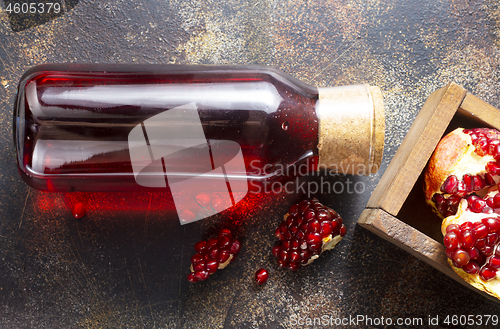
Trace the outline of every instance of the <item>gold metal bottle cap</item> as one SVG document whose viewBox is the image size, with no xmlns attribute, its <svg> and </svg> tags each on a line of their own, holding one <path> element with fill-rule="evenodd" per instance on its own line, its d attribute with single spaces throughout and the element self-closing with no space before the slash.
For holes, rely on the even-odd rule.
<svg viewBox="0 0 500 329">
<path fill-rule="evenodd" d="M 385 124 L 383 97 L 379 87 L 364 84 L 359 85 L 319 88 L 319 99 L 316 105 L 316 111 L 319 121 L 319 141 L 318 145 L 319 157 L 318 169 L 324 168 L 346 174 L 367 175 L 377 172 L 381 164 L 384 146 Z"/>
</svg>

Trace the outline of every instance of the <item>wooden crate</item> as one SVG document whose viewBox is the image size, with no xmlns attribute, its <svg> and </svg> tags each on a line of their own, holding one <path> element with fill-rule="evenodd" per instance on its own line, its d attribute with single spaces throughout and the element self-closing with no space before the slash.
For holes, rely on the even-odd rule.
<svg viewBox="0 0 500 329">
<path fill-rule="evenodd" d="M 371 197 L 366 208 L 362 213 L 357 223 L 427 263 L 459 282 L 492 300 L 500 301 L 466 283 L 449 266 L 446 260 L 445 248 L 442 243 L 443 237 L 440 230 L 441 224 L 441 219 L 431 211 L 430 207 L 425 202 L 423 187 L 423 172 L 437 144 L 444 135 L 458 127 L 468 128 L 481 127 L 488 127 L 500 129 L 500 111 L 471 94 L 462 87 L 453 82 L 434 92 L 426 101 Z"/>
</svg>

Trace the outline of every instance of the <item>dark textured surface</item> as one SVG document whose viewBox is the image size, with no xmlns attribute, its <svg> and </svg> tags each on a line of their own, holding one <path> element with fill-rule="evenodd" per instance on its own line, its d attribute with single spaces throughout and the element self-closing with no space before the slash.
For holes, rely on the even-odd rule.
<svg viewBox="0 0 500 329">
<path fill-rule="evenodd" d="M 70 1 L 65 14 L 44 24 L 14 29 L 5 10 L 0 12 L 0 185 L 0 328 L 293 328 L 293 317 L 344 317 L 364 315 L 374 318 L 421 318 L 425 321 L 431 316 L 500 314 L 500 306 L 477 295 L 410 255 L 355 225 L 374 187 L 400 144 L 422 104 L 431 92 L 450 81 L 455 81 L 494 106 L 500 107 L 500 7 L 496 1 L 357 1 L 239 1 L 145 1 L 129 3 L 118 1 Z M 292 195 L 263 198 L 251 212 L 180 226 L 175 218 L 151 211 L 120 213 L 92 211 L 82 220 L 75 220 L 67 208 L 67 197 L 59 194 L 47 195 L 28 188 L 21 180 L 16 170 L 12 137 L 12 107 L 18 81 L 24 71 L 33 65 L 46 62 L 260 64 L 271 65 L 311 84 L 321 86 L 367 82 L 381 87 L 385 96 L 387 128 L 386 145 L 381 172 L 369 177 L 346 176 L 327 178 L 332 182 L 363 182 L 367 186 L 364 194 L 321 194 L 317 197 L 340 212 L 348 226 L 348 233 L 336 249 L 323 255 L 310 266 L 294 273 L 280 270 L 270 255 L 274 228 L 296 197 Z M 186 280 L 193 243 L 231 220 L 242 221 L 237 230 L 244 243 L 238 260 L 203 283 L 189 284 Z M 269 268 L 270 278 L 264 287 L 256 287 L 252 282 L 254 272 L 261 267 Z"/>
</svg>

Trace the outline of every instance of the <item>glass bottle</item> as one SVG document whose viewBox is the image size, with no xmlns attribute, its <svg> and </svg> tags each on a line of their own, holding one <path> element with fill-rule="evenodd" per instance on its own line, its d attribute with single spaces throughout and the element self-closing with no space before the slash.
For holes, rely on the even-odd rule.
<svg viewBox="0 0 500 329">
<path fill-rule="evenodd" d="M 377 171 L 382 157 L 384 138 L 384 116 L 382 95 L 379 88 L 363 85 L 319 88 L 311 86 L 272 68 L 257 66 L 109 65 L 93 64 L 47 64 L 35 67 L 26 72 L 19 85 L 14 114 L 14 138 L 20 175 L 29 185 L 39 190 L 57 192 L 90 191 L 126 192 L 135 191 L 194 190 L 241 192 L 243 196 L 252 186 L 294 175 L 324 168 L 342 173 L 367 175 Z M 230 198 L 234 205 L 236 198 Z"/>
</svg>

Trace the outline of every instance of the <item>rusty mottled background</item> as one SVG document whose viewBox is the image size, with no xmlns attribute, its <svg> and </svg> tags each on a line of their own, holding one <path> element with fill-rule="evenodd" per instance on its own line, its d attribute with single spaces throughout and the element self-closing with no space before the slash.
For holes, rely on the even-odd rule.
<svg viewBox="0 0 500 329">
<path fill-rule="evenodd" d="M 16 1 L 4 0 L 0 10 L 0 218 L 0 328 L 292 328 L 294 317 L 346 317 L 360 315 L 381 318 L 420 317 L 426 320 L 430 316 L 500 314 L 500 304 L 485 299 L 401 250 L 357 226 L 356 222 L 370 195 L 428 95 L 451 80 L 455 81 L 494 106 L 500 107 L 500 4 L 493 0 L 359 0 L 343 1 L 281 0 L 239 0 L 65 1 L 63 14 L 49 17 L 17 17 L 4 11 L 5 5 Z M 64 196 L 59 194 L 45 195 L 27 187 L 17 174 L 12 137 L 12 110 L 18 81 L 25 70 L 34 65 L 49 62 L 119 63 L 260 64 L 271 65 L 311 84 L 321 86 L 341 85 L 365 82 L 380 86 L 385 95 L 387 131 L 382 171 L 370 177 L 340 176 L 336 180 L 366 183 L 367 190 L 364 194 L 318 195 L 319 199 L 340 211 L 349 227 L 346 237 L 335 250 L 325 254 L 312 265 L 294 273 L 279 269 L 270 255 L 274 228 L 295 197 L 289 195 L 265 199 L 252 212 L 239 216 L 244 220 L 238 233 L 244 242 L 242 252 L 236 262 L 204 283 L 190 284 L 185 280 L 193 244 L 227 219 L 220 217 L 181 227 L 175 219 L 151 212 L 120 214 L 91 212 L 82 220 L 75 220 L 64 205 Z M 260 267 L 267 267 L 272 275 L 264 287 L 256 287 L 252 282 L 253 273 Z M 51 209 L 40 209 L 42 202 Z"/>
</svg>

